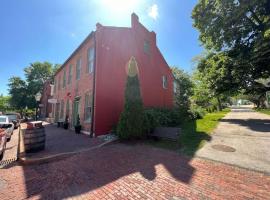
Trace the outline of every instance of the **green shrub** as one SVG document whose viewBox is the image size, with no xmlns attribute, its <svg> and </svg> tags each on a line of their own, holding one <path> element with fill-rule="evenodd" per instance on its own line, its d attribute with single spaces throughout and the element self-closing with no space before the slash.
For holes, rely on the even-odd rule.
<svg viewBox="0 0 270 200">
<path fill-rule="evenodd" d="M 121 113 L 119 122 L 117 126 L 117 134 L 119 138 L 123 140 L 132 139 L 142 138 L 145 136 L 145 132 L 143 127 L 144 123 L 144 112 L 143 105 L 140 92 L 140 88 L 138 76 L 136 72 L 137 68 L 135 59 L 133 58 L 132 57 L 129 66 L 129 75 L 127 79 L 126 87 L 125 92 L 125 100 L 124 111 Z"/>
<path fill-rule="evenodd" d="M 194 105 L 190 107 L 189 113 L 190 119 L 194 120 L 197 119 L 202 119 L 206 114 L 207 113 L 205 109 L 199 106 L 195 105 Z"/>
<path fill-rule="evenodd" d="M 180 125 L 181 123 L 184 119 L 185 118 L 183 112 L 181 112 L 181 110 L 174 108 L 175 109 L 159 108 L 148 108 L 144 110 L 144 128 L 147 133 L 148 133 L 152 132 L 155 127 L 174 127 Z"/>
<path fill-rule="evenodd" d="M 216 105 L 210 105 L 206 107 L 206 111 L 210 113 L 215 112 L 218 110 Z"/>
</svg>

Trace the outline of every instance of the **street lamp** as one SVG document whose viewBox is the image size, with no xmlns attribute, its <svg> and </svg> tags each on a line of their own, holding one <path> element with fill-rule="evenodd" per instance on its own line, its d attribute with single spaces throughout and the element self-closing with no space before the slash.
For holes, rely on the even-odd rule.
<svg viewBox="0 0 270 200">
<path fill-rule="evenodd" d="M 35 96 L 36 104 L 37 102 L 36 109 L 36 115 L 35 119 L 37 122 L 37 116 L 38 108 L 38 104 L 40 101 L 41 97 L 41 93 L 39 91 Z"/>
</svg>

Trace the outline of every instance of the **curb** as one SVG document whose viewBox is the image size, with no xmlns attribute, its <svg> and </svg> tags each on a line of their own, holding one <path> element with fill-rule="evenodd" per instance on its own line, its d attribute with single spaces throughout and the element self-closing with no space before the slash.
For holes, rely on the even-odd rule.
<svg viewBox="0 0 270 200">
<path fill-rule="evenodd" d="M 108 141 L 107 141 L 99 145 L 93 147 L 87 148 L 81 150 L 68 152 L 55 154 L 56 155 L 47 156 L 39 158 L 30 158 L 20 157 L 18 158 L 18 162 L 22 165 L 33 165 L 42 164 L 55 161 L 60 161 L 58 160 L 62 159 L 78 154 L 89 151 L 103 147 L 103 146 L 111 144 L 117 141 L 117 139 L 114 140 Z"/>
</svg>

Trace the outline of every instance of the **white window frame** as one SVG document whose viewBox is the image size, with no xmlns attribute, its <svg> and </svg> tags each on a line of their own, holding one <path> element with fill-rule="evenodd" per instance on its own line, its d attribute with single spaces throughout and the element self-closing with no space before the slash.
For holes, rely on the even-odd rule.
<svg viewBox="0 0 270 200">
<path fill-rule="evenodd" d="M 77 59 L 76 64 L 76 80 L 80 80 L 81 76 L 81 64 L 82 60 L 81 62 L 81 57 Z"/>
<path fill-rule="evenodd" d="M 168 79 L 166 75 L 163 75 L 162 78 L 162 83 L 163 89 L 167 89 L 168 87 Z"/>
<path fill-rule="evenodd" d="M 89 49 L 88 47 L 87 54 L 87 73 L 91 73 L 93 72 L 94 62 L 95 51 L 94 47 L 90 47 Z"/>
<path fill-rule="evenodd" d="M 69 66 L 68 82 L 68 85 L 71 84 L 72 80 L 72 67 L 73 67 L 71 63 Z"/>
<path fill-rule="evenodd" d="M 92 111 L 92 94 L 93 93 L 90 92 L 86 93 L 84 99 L 85 97 L 84 106 L 84 121 L 89 123 L 90 121 L 91 123 Z M 90 112 L 88 114 L 90 115 L 88 116 L 87 117 L 87 112 Z"/>
<path fill-rule="evenodd" d="M 66 69 L 64 69 L 63 79 L 63 83 L 62 88 L 65 88 L 66 86 Z"/>
</svg>

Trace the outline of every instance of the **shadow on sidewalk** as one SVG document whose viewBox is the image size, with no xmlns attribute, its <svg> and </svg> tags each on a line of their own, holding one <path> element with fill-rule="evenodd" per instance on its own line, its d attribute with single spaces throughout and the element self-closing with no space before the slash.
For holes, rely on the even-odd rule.
<svg viewBox="0 0 270 200">
<path fill-rule="evenodd" d="M 188 163 L 191 161 L 196 149 L 200 146 L 202 141 L 212 139 L 206 133 L 196 132 L 196 126 L 195 122 L 189 131 L 194 132 L 186 139 L 193 140 L 189 152 L 190 157 L 186 157 L 174 152 L 145 145 L 138 143 L 132 145 L 120 143 L 114 144 L 90 151 L 82 153 L 60 161 L 39 165 L 23 166 L 23 169 L 27 199 L 34 196 L 43 199 L 61 199 L 81 195 L 89 192 L 101 187 L 111 185 L 111 189 L 115 190 L 119 189 L 115 182 L 121 178 L 128 188 L 136 187 L 146 181 L 152 181 L 158 178 L 164 178 L 162 173 L 169 172 L 174 179 L 185 184 L 189 184 L 196 170 Z"/>
<path fill-rule="evenodd" d="M 226 122 L 232 124 L 236 124 L 241 126 L 246 127 L 251 130 L 259 132 L 270 132 L 270 120 L 264 119 L 245 119 L 247 120 L 241 119 L 222 119 L 219 121 L 224 122 Z"/>
</svg>

